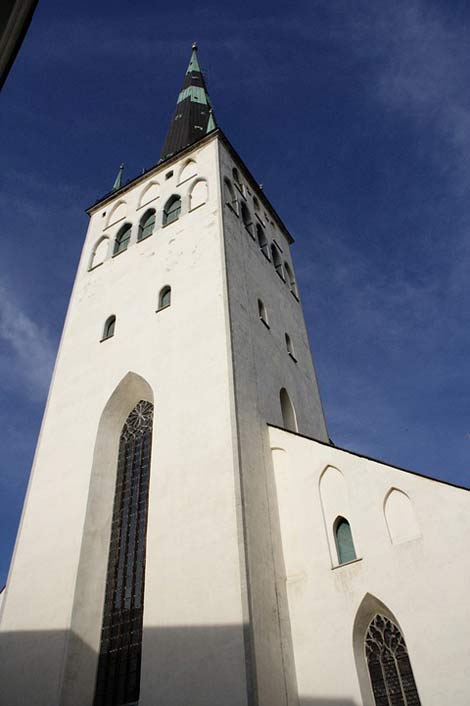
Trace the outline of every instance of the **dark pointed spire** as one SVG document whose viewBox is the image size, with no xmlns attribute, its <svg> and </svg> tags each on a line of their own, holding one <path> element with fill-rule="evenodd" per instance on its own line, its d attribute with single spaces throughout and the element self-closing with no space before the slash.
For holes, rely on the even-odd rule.
<svg viewBox="0 0 470 706">
<path fill-rule="evenodd" d="M 113 186 L 112 191 L 115 191 L 121 188 L 122 184 L 122 180 L 124 167 L 124 164 L 121 164 L 117 175 Z"/>
<path fill-rule="evenodd" d="M 203 75 L 200 68 L 197 55 L 197 45 L 195 42 L 192 47 L 192 54 L 181 91 L 178 98 L 176 109 L 171 122 L 160 157 L 162 161 L 197 141 L 209 132 L 216 128 L 216 123 Z"/>
</svg>

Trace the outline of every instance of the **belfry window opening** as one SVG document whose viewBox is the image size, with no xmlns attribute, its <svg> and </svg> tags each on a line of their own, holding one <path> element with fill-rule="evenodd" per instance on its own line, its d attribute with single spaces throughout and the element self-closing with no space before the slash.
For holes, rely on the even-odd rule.
<svg viewBox="0 0 470 706">
<path fill-rule="evenodd" d="M 166 226 L 179 219 L 181 211 L 181 200 L 180 196 L 174 195 L 167 201 L 164 207 L 163 212 L 163 216 L 162 225 Z"/>
<path fill-rule="evenodd" d="M 140 221 L 138 235 L 138 241 L 143 240 L 152 235 L 155 225 L 156 218 L 156 214 L 155 209 L 149 209 L 143 216 Z"/>
<path fill-rule="evenodd" d="M 114 246 L 113 255 L 116 255 L 127 250 L 130 241 L 132 226 L 130 223 L 127 223 L 122 226 L 117 235 L 115 241 Z"/>
</svg>

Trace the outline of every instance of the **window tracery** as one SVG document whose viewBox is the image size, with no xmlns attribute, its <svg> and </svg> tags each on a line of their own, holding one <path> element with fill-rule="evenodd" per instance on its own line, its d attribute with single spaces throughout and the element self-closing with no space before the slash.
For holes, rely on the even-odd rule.
<svg viewBox="0 0 470 706">
<path fill-rule="evenodd" d="M 398 626 L 388 618 L 380 614 L 376 614 L 368 628 L 365 640 L 365 653 L 371 684 L 376 706 L 421 706 L 405 640 Z"/>
<path fill-rule="evenodd" d="M 99 659 L 94 702 L 94 706 L 122 706 L 136 703 L 139 697 L 142 644 L 145 556 L 153 415 L 153 404 L 142 399 L 130 413 L 123 426 L 120 439 L 112 524 Z"/>
</svg>

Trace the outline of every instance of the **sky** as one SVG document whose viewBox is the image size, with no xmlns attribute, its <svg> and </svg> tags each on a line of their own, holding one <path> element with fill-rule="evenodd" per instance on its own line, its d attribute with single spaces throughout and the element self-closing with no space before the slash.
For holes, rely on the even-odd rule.
<svg viewBox="0 0 470 706">
<path fill-rule="evenodd" d="M 88 219 L 83 210 L 111 188 L 121 161 L 128 179 L 157 162 L 195 39 L 218 122 L 296 239 L 293 256 L 330 435 L 335 444 L 449 482 L 470 486 L 470 381 L 469 377 L 470 167 L 470 5 L 462 1 L 413 0 L 311 0 L 275 6 L 271 3 L 180 2 L 165 8 L 149 0 L 65 3 L 54 0 L 40 0 L 31 27 L 0 97 L 2 164 L 0 175 L 0 486 L 0 588 L 6 579 L 55 356 Z"/>
</svg>

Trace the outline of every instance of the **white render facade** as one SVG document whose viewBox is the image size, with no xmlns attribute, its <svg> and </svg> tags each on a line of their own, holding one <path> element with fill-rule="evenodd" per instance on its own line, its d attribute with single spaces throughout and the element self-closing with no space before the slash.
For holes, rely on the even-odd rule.
<svg viewBox="0 0 470 706">
<path fill-rule="evenodd" d="M 383 706 L 374 700 L 364 654 L 364 634 L 376 612 L 395 622 L 404 634 L 420 700 L 403 706 L 463 706 L 469 702 L 470 610 L 465 590 L 470 574 L 464 543 L 470 529 L 468 492 L 336 449 L 329 443 L 290 253 L 291 237 L 225 137 L 217 130 L 105 198 L 89 210 L 90 222 L 69 306 L 0 617 L 0 702 L 13 706 L 93 706 L 103 615 L 120 434 L 127 416 L 141 399 L 154 404 L 146 547 L 140 706 Z M 349 521 L 357 558 L 340 566 L 334 533 L 338 516 Z M 181 198 L 180 216 L 164 226 L 164 207 L 173 195 Z M 140 220 L 153 208 L 156 220 L 150 236 L 138 241 Z M 116 238 L 126 223 L 133 225 L 127 248 L 114 255 Z M 171 287 L 171 305 L 159 307 L 160 292 Z M 114 315 L 113 335 L 104 337 L 104 325 Z"/>
</svg>

